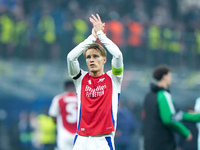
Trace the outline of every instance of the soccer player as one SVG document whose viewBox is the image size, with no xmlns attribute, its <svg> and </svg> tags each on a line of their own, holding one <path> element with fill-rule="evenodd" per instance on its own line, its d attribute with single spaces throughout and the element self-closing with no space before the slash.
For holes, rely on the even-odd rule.
<svg viewBox="0 0 200 150">
<path fill-rule="evenodd" d="M 93 25 L 92 34 L 86 39 L 72 50 L 69 53 L 67 57 L 68 67 L 68 71 L 70 76 L 73 80 L 75 85 L 78 99 L 78 119 L 77 134 L 74 141 L 74 146 L 73 150 L 114 150 L 114 135 L 116 127 L 117 111 L 119 97 L 121 90 L 121 86 L 123 75 L 123 59 L 122 54 L 118 47 L 105 35 L 103 31 L 105 24 L 101 20 L 98 14 L 96 16 L 91 14 L 90 20 Z M 106 62 L 106 50 L 100 44 L 94 43 L 98 39 L 102 43 L 111 54 L 113 56 L 112 61 L 112 68 L 109 72 L 104 72 L 104 65 Z M 78 58 L 83 52 L 89 72 L 82 70 L 79 65 Z"/>
<path fill-rule="evenodd" d="M 173 100 L 171 95 L 169 91 L 169 87 L 171 84 L 171 71 L 169 67 L 165 65 L 160 65 L 155 68 L 153 72 L 153 78 L 158 81 L 157 82 L 156 84 L 151 83 L 151 88 L 149 93 L 146 96 L 144 102 L 143 111 L 143 115 L 144 123 L 143 121 L 144 133 L 144 149 L 147 150 L 175 150 L 176 145 L 173 131 L 175 131 L 184 137 L 185 137 L 185 139 L 189 141 L 192 139 L 192 135 L 189 129 L 185 126 L 179 121 L 184 121 L 199 122 L 200 120 L 200 114 L 195 114 L 183 112 L 182 111 L 176 112 Z"/>
<path fill-rule="evenodd" d="M 57 146 L 58 150 L 72 150 L 73 146 L 73 142 L 75 135 L 77 127 L 77 115 L 78 103 L 74 85 L 73 81 L 65 81 L 64 85 L 65 91 L 64 93 L 57 95 L 53 98 L 51 105 L 49 109 L 49 114 L 54 120 L 56 124 L 57 122 Z"/>
</svg>

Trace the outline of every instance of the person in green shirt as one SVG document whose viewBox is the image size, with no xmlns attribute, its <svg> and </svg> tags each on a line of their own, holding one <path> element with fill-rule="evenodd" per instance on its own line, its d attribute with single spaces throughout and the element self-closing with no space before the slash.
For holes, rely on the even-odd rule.
<svg viewBox="0 0 200 150">
<path fill-rule="evenodd" d="M 181 111 L 176 111 L 172 97 L 169 90 L 169 86 L 171 85 L 171 71 L 169 67 L 165 65 L 159 65 L 154 69 L 153 74 L 153 78 L 158 82 L 155 84 L 151 84 L 150 92 L 147 93 L 144 100 L 142 115 L 143 119 L 144 146 L 144 150 L 175 150 L 176 144 L 174 135 L 174 131 L 178 133 L 184 137 L 188 141 L 192 140 L 192 135 L 189 129 L 184 125 L 180 121 L 200 122 L 200 114 L 188 113 Z"/>
</svg>

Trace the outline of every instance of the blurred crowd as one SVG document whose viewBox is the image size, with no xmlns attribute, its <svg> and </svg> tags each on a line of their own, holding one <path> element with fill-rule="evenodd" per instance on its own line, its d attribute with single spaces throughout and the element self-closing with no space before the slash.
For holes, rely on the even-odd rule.
<svg viewBox="0 0 200 150">
<path fill-rule="evenodd" d="M 54 0 L 0 0 L 0 56 L 5 59 L 9 58 L 13 58 L 37 60 L 56 60 L 65 59 L 67 53 L 77 44 L 87 37 L 90 33 L 90 27 L 89 16 L 93 13 L 99 13 L 106 25 L 105 32 L 124 52 L 126 60 L 131 62 L 133 59 L 137 63 L 142 63 L 142 60 L 153 63 L 151 59 L 151 50 L 162 51 L 161 54 L 157 54 L 157 52 L 153 51 L 154 55 L 158 57 L 154 60 L 159 63 L 162 59 L 162 55 L 166 55 L 173 56 L 173 59 L 164 61 L 182 60 L 183 57 L 187 57 L 188 55 L 195 60 L 200 53 L 200 4 L 198 1 L 190 0 L 178 1 L 180 0 L 131 0 L 114 0 L 108 1 L 104 0 L 100 1 L 84 0 L 70 0 L 66 1 L 60 0 L 52 1 Z M 181 63 L 180 62 L 172 62 L 174 63 Z"/>
</svg>

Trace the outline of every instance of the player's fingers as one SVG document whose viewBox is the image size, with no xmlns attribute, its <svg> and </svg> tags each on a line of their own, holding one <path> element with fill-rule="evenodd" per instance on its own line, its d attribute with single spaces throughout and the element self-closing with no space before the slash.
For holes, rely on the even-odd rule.
<svg viewBox="0 0 200 150">
<path fill-rule="evenodd" d="M 95 23 L 94 19 L 92 19 L 91 17 L 89 18 L 91 23 L 94 25 Z"/>
<path fill-rule="evenodd" d="M 97 14 L 96 14 L 99 21 L 101 22 L 101 19 L 99 15 Z"/>
<path fill-rule="evenodd" d="M 96 18 L 97 17 L 92 14 L 93 19 L 97 22 L 98 22 L 98 19 Z"/>
<path fill-rule="evenodd" d="M 93 22 L 95 21 L 90 17 L 89 16 L 89 20 Z"/>
</svg>

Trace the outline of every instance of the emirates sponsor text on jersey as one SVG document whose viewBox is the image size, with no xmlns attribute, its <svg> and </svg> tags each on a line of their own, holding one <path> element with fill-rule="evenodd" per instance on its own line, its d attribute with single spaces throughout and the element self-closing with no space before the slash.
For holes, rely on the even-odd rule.
<svg viewBox="0 0 200 150">
<path fill-rule="evenodd" d="M 105 92 L 103 91 L 106 89 L 106 85 L 100 86 L 98 86 L 94 89 L 87 85 L 86 85 L 85 89 L 86 93 L 86 96 L 89 97 L 98 97 L 103 96 Z"/>
</svg>

